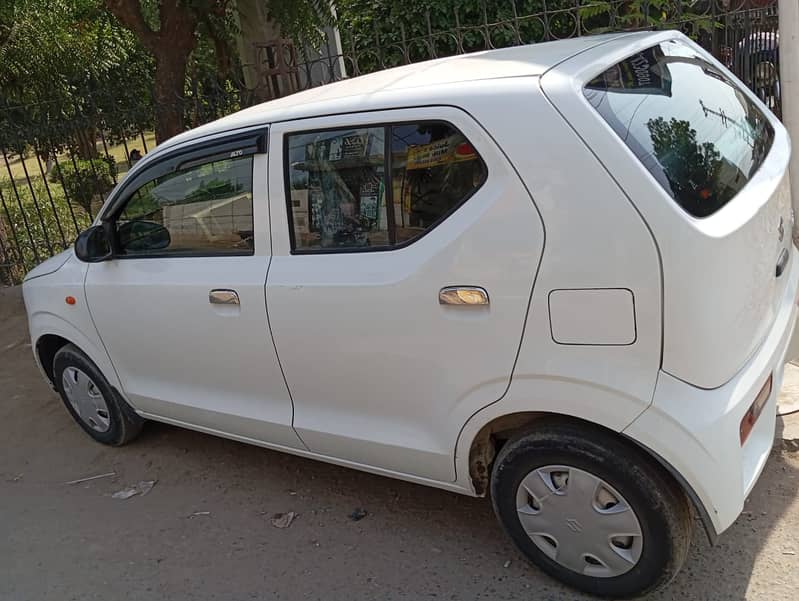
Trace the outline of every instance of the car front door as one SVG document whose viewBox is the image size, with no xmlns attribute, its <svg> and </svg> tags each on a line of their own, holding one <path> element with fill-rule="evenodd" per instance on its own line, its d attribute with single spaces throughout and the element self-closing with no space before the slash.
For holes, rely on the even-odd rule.
<svg viewBox="0 0 799 601">
<path fill-rule="evenodd" d="M 244 137 L 216 140 L 210 149 L 183 151 L 152 164 L 127 183 L 102 217 L 113 221 L 117 247 L 113 260 L 90 265 L 85 282 L 90 311 L 128 399 L 139 410 L 161 420 L 274 445 L 297 448 L 302 446 L 291 426 L 292 407 L 270 335 L 265 306 L 264 285 L 270 260 L 270 240 L 266 182 L 267 157 L 257 146 L 261 131 Z"/>
<path fill-rule="evenodd" d="M 431 107 L 274 123 L 270 132 L 270 197 L 272 216 L 273 256 L 267 282 L 267 307 L 278 353 L 295 406 L 294 427 L 305 444 L 316 453 L 378 470 L 443 481 L 455 480 L 453 454 L 459 430 L 473 412 L 501 398 L 508 387 L 543 246 L 543 227 L 529 194 L 490 136 L 466 113 L 451 107 Z"/>
</svg>

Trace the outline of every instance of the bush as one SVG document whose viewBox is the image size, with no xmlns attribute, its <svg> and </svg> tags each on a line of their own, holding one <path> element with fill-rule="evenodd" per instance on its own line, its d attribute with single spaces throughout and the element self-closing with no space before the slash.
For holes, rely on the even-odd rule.
<svg viewBox="0 0 799 601">
<path fill-rule="evenodd" d="M 87 213 L 91 213 L 92 202 L 96 196 L 101 196 L 113 188 L 117 170 L 115 160 L 109 156 L 101 159 L 83 160 L 77 160 L 73 162 L 62 162 L 54 169 L 49 178 L 51 182 L 63 184 L 68 200 L 83 208 Z"/>
</svg>

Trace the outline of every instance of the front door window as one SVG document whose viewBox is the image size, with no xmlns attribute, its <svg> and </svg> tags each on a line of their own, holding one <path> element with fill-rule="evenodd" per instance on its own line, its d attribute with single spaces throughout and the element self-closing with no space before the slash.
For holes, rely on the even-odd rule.
<svg viewBox="0 0 799 601">
<path fill-rule="evenodd" d="M 253 156 L 248 156 L 205 163 L 164 175 L 147 182 L 133 193 L 116 221 L 120 250 L 123 255 L 141 256 L 154 255 L 237 255 L 253 253 Z"/>
</svg>

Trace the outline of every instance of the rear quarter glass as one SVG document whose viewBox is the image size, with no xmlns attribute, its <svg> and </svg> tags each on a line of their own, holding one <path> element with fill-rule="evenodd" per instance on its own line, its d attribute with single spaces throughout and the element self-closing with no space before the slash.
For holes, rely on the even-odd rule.
<svg viewBox="0 0 799 601">
<path fill-rule="evenodd" d="M 614 65 L 590 81 L 584 88 L 584 96 L 637 157 L 662 187 L 686 212 L 695 217 L 707 217 L 725 205 L 740 192 L 763 163 L 772 146 L 775 131 L 766 117 L 747 97 L 730 77 L 703 59 L 691 48 L 677 41 L 667 41 L 639 52 Z"/>
</svg>

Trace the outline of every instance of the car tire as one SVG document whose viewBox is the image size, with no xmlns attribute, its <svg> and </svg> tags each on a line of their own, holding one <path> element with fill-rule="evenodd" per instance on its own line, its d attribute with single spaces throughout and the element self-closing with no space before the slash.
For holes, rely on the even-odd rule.
<svg viewBox="0 0 799 601">
<path fill-rule="evenodd" d="M 113 446 L 121 446 L 135 439 L 141 431 L 144 421 L 120 396 L 90 359 L 74 345 L 68 344 L 60 349 L 55 355 L 53 363 L 53 376 L 55 385 L 67 409 L 78 424 L 95 440 L 101 443 Z"/>
<path fill-rule="evenodd" d="M 530 561 L 555 578 L 579 590 L 603 597 L 627 598 L 652 592 L 670 582 L 685 562 L 690 545 L 693 522 L 689 502 L 682 490 L 660 466 L 631 443 L 608 431 L 569 422 L 542 422 L 535 429 L 512 438 L 503 446 L 494 463 L 490 487 L 493 506 L 501 524 L 519 549 Z"/>
</svg>

